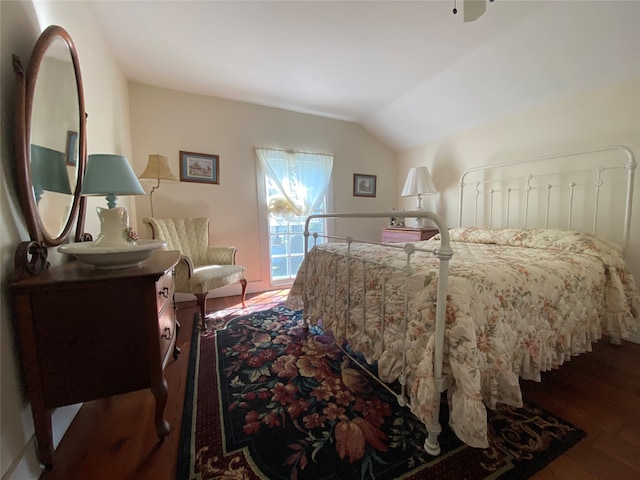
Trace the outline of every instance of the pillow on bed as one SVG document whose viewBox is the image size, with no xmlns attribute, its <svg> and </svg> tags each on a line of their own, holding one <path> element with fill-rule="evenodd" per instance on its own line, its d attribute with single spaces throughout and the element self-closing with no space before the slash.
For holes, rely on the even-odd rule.
<svg viewBox="0 0 640 480">
<path fill-rule="evenodd" d="M 513 237 L 517 236 L 521 229 L 507 228 L 502 229 L 489 227 L 462 227 L 460 228 L 453 228 L 449 230 L 450 240 L 453 241 L 473 243 L 493 244 L 504 245 L 509 245 Z M 438 233 L 437 239 L 441 239 Z"/>
<path fill-rule="evenodd" d="M 588 233 L 570 230 L 548 229 L 498 228 L 490 227 L 462 227 L 449 230 L 451 241 L 502 245 L 553 250 L 573 253 L 593 255 L 601 258 L 605 264 L 619 268 L 624 268 L 625 264 L 621 248 L 615 243 Z"/>
</svg>

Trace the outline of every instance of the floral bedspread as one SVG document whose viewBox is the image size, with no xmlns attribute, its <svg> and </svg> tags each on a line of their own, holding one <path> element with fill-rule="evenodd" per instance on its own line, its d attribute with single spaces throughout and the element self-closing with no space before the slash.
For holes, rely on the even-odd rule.
<svg viewBox="0 0 640 480">
<path fill-rule="evenodd" d="M 471 446 L 487 447 L 485 407 L 494 408 L 498 402 L 514 406 L 522 406 L 519 378 L 540 381 L 540 372 L 558 367 L 571 357 L 591 350 L 591 344 L 607 334 L 614 341 L 632 336 L 640 327 L 640 294 L 617 245 L 589 234 L 572 231 L 475 227 L 449 230 L 454 253 L 449 266 L 443 371 L 449 376 L 450 425 L 460 439 Z M 368 244 L 352 244 L 348 269 L 345 244 L 332 243 L 315 247 L 308 255 L 292 287 L 288 300 L 289 308 L 304 308 L 304 315 L 314 322 L 322 318 L 323 327 L 331 330 L 338 341 L 346 340 L 370 362 L 377 361 L 381 379 L 390 383 L 400 376 L 403 349 L 407 357 L 407 383 L 413 413 L 429 426 L 439 398 L 433 378 L 435 304 L 438 280 L 438 260 L 432 253 L 418 251 L 410 257 L 414 272 L 408 277 L 392 268 L 384 268 L 370 261 L 401 269 L 406 263 L 406 254 L 400 249 Z M 408 296 L 408 328 L 406 336 L 401 334 L 405 308 L 405 279 Z M 415 246 L 433 249 L 440 243 L 437 236 Z M 306 269 L 307 273 L 307 304 L 301 305 Z M 385 294 L 384 307 L 382 300 L 383 277 Z"/>
</svg>

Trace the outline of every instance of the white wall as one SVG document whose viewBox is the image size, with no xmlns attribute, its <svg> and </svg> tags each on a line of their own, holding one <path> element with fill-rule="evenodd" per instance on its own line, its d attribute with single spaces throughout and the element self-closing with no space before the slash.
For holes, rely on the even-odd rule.
<svg viewBox="0 0 640 480">
<path fill-rule="evenodd" d="M 128 87 L 126 81 L 100 36 L 90 8 L 83 2 L 59 2 L 1 1 L 0 5 L 2 70 L 1 94 L 2 102 L 1 172 L 0 183 L 1 206 L 0 239 L 2 290 L 0 299 L 1 327 L 0 351 L 1 355 L 1 434 L 0 473 L 3 479 L 25 480 L 39 478 L 40 467 L 35 456 L 33 437 L 33 425 L 29 406 L 24 396 L 17 355 L 14 344 L 10 305 L 5 283 L 13 270 L 13 257 L 18 243 L 29 239 L 17 197 L 15 180 L 15 158 L 13 144 L 16 83 L 11 61 L 11 54 L 18 54 L 26 68 L 34 45 L 41 32 L 51 24 L 60 25 L 68 31 L 77 49 L 84 82 L 86 109 L 88 114 L 87 133 L 89 153 L 110 152 L 130 156 L 131 146 L 128 105 Z M 53 419 L 55 440 L 60 440 L 78 407 L 67 407 L 56 411 Z M 94 207 L 104 201 L 92 199 L 87 212 L 86 231 L 96 235 L 100 229 Z M 64 260 L 54 249 L 50 249 L 49 258 L 54 266 Z M 125 205 L 130 202 L 124 198 L 121 203 Z"/>
<path fill-rule="evenodd" d="M 149 154 L 158 153 L 167 156 L 174 176 L 180 179 L 179 150 L 220 155 L 220 185 L 181 182 L 177 183 L 163 182 L 154 195 L 154 213 L 156 217 L 204 216 L 210 219 L 211 242 L 218 245 L 233 245 L 238 248 L 237 262 L 247 268 L 249 291 L 262 291 L 269 288 L 268 278 L 263 278 L 263 262 L 269 260 L 261 254 L 258 201 L 256 187 L 256 161 L 254 150 L 256 146 L 286 148 L 334 154 L 333 188 L 334 208 L 338 211 L 365 211 L 388 210 L 397 206 L 396 154 L 357 124 L 266 107 L 130 83 L 134 170 L 139 174 L 143 171 Z M 373 198 L 353 197 L 353 173 L 377 175 L 377 196 Z M 138 214 L 138 229 L 141 236 L 149 236 L 141 219 L 151 214 L 148 195 L 135 197 Z M 364 236 L 379 239 L 382 220 L 362 225 Z M 214 291 L 211 296 L 227 294 L 225 289 Z M 155 182 L 143 184 L 148 192 Z"/>
</svg>

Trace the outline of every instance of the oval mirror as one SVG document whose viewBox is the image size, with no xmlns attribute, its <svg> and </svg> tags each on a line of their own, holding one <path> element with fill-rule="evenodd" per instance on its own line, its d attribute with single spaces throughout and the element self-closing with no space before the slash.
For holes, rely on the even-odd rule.
<svg viewBox="0 0 640 480">
<path fill-rule="evenodd" d="M 17 121 L 25 129 L 18 133 L 18 157 L 23 156 L 18 162 L 20 196 L 32 240 L 42 241 L 49 246 L 58 245 L 66 240 L 71 230 L 81 204 L 80 185 L 85 163 L 85 113 L 82 80 L 75 46 L 67 32 L 59 26 L 50 26 L 42 33 L 35 46 L 24 79 L 24 102 L 17 102 L 23 106 L 24 116 Z M 20 68 L 16 68 L 20 76 Z"/>
</svg>

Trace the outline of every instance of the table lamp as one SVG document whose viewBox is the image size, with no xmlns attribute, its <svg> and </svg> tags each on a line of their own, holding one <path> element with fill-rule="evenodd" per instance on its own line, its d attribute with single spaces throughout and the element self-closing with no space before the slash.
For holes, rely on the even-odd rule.
<svg viewBox="0 0 640 480">
<path fill-rule="evenodd" d="M 151 217 L 154 217 L 153 198 L 153 194 L 155 190 L 159 189 L 161 180 L 178 181 L 172 173 L 168 164 L 167 157 L 159 154 L 150 154 L 148 157 L 148 162 L 146 167 L 142 173 L 138 178 L 141 179 L 153 179 L 157 180 L 157 185 L 152 187 L 150 194 Z"/>
<path fill-rule="evenodd" d="M 437 193 L 430 174 L 427 167 L 421 166 L 423 167 L 412 167 L 409 171 L 402 191 L 401 196 L 405 197 L 410 196 L 417 196 L 417 203 L 416 210 L 422 210 L 422 195 Z M 423 226 L 423 218 L 419 217 L 416 220 L 416 226 L 420 228 Z"/>
<path fill-rule="evenodd" d="M 93 242 L 95 246 L 106 247 L 121 247 L 134 243 L 134 238 L 130 235 L 128 213 L 125 207 L 116 207 L 117 195 L 143 195 L 145 192 L 135 175 L 126 157 L 113 154 L 93 154 L 88 156 L 87 168 L 82 183 L 81 195 L 88 196 L 104 195 L 107 201 L 108 209 L 97 207 L 97 211 L 101 224 L 101 230 L 97 239 Z"/>
</svg>

